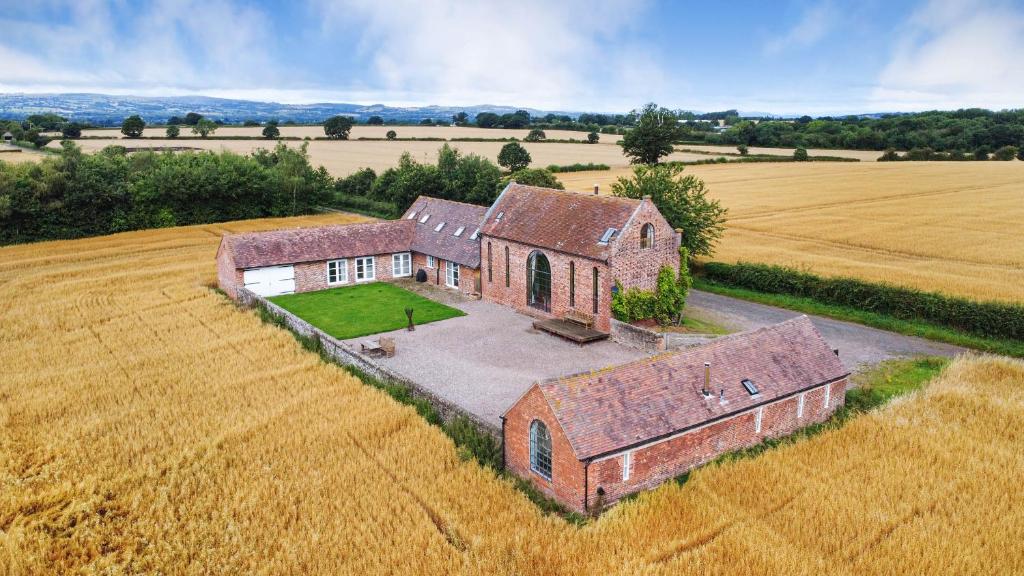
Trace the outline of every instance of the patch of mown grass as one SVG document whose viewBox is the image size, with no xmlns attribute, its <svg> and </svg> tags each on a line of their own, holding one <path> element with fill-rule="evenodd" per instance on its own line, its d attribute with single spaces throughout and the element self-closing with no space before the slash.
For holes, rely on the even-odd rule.
<svg viewBox="0 0 1024 576">
<path fill-rule="evenodd" d="M 809 298 L 763 292 L 728 286 L 696 276 L 693 280 L 693 288 L 717 294 L 855 323 L 903 334 L 988 352 L 1024 358 L 1024 341 L 990 338 L 968 334 L 949 328 L 925 322 L 898 319 L 887 315 L 855 309 L 850 307 L 824 303 Z"/>
</svg>

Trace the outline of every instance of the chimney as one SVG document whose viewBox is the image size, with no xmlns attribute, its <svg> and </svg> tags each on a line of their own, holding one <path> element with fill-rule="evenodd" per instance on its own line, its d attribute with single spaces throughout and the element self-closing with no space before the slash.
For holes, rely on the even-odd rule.
<svg viewBox="0 0 1024 576">
<path fill-rule="evenodd" d="M 593 187 L 593 193 L 594 195 L 598 195 L 599 193 L 599 184 L 595 183 Z"/>
<path fill-rule="evenodd" d="M 710 396 L 712 394 L 710 386 L 711 365 L 710 362 L 704 362 L 704 381 L 702 389 L 702 395 L 706 397 Z"/>
<path fill-rule="evenodd" d="M 650 201 L 651 199 L 651 195 L 647 194 L 646 194 L 642 196 L 642 199 L 645 200 Z"/>
</svg>

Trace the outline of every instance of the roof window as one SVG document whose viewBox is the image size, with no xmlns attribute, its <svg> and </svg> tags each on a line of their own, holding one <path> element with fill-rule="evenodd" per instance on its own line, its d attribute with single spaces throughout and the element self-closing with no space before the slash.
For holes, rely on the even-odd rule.
<svg viewBox="0 0 1024 576">
<path fill-rule="evenodd" d="M 461 227 L 457 228 L 453 235 L 456 237 L 460 237 L 464 231 L 465 228 L 460 226 Z"/>
<path fill-rule="evenodd" d="M 504 214 L 503 210 L 496 215 L 495 220 L 496 222 L 500 222 L 502 219 Z"/>
<path fill-rule="evenodd" d="M 617 231 L 617 229 L 613 227 L 608 227 L 605 231 L 598 242 L 602 244 L 607 244 L 613 237 Z"/>
<path fill-rule="evenodd" d="M 445 222 L 441 222 L 434 228 L 435 232 L 439 232 L 444 228 L 445 224 Z"/>
<path fill-rule="evenodd" d="M 419 221 L 421 223 L 426 223 L 428 220 L 430 216 L 429 214 L 426 214 L 422 216 Z"/>
<path fill-rule="evenodd" d="M 407 218 L 408 219 L 413 219 L 416 217 L 417 213 L 417 211 L 412 211 Z"/>
<path fill-rule="evenodd" d="M 755 384 L 749 379 L 743 379 L 741 382 L 744 387 L 751 396 L 759 394 L 759 390 Z"/>
<path fill-rule="evenodd" d="M 472 234 L 470 237 L 471 240 L 477 240 L 479 235 L 480 230 L 478 227 Z"/>
</svg>

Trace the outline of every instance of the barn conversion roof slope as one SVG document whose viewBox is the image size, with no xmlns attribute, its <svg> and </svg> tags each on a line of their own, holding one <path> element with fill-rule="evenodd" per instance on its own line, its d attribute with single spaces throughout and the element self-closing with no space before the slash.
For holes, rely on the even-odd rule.
<svg viewBox="0 0 1024 576">
<path fill-rule="evenodd" d="M 404 220 L 410 220 L 416 223 L 411 250 L 474 268 L 480 267 L 480 245 L 477 234 L 487 210 L 487 207 L 425 196 L 419 196 L 401 218 Z"/>
<path fill-rule="evenodd" d="M 801 316 L 785 322 L 753 331 L 719 338 L 707 344 L 636 361 L 593 373 L 586 373 L 537 384 L 580 460 L 591 459 L 669 435 L 847 376 L 848 372 L 808 318 Z M 710 397 L 704 395 L 705 362 L 710 363 Z"/>
<path fill-rule="evenodd" d="M 398 220 L 368 223 L 292 229 L 229 235 L 223 237 L 221 247 L 230 251 L 236 268 L 252 268 L 409 251 L 416 225 L 409 220 Z"/>
</svg>

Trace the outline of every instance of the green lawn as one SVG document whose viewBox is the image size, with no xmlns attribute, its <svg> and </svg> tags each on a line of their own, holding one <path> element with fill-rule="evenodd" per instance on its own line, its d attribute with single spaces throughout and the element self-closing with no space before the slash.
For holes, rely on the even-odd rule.
<svg viewBox="0 0 1024 576">
<path fill-rule="evenodd" d="M 272 297 L 270 301 L 301 318 L 337 339 L 347 339 L 399 329 L 407 325 L 406 308 L 413 308 L 413 322 L 418 325 L 465 315 L 464 312 L 428 299 L 389 283 L 375 282 L 364 284 L 318 291 Z"/>
</svg>

